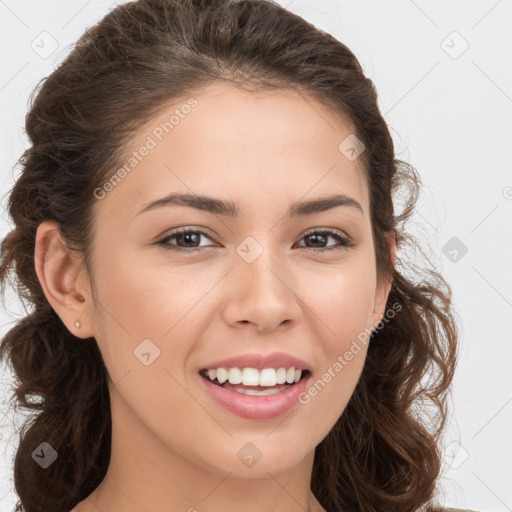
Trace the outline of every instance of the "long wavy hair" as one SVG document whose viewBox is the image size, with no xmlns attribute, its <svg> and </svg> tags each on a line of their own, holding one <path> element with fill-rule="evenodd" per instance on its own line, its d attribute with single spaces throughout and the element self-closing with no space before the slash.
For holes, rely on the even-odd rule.
<svg viewBox="0 0 512 512">
<path fill-rule="evenodd" d="M 112 177 L 123 161 L 129 138 L 170 100 L 181 98 L 218 80 L 253 89 L 293 89 L 309 99 L 319 102 L 351 125 L 366 148 L 361 157 L 369 188 L 372 226 L 378 274 L 393 277 L 388 306 L 400 304 L 400 312 L 372 333 L 362 374 L 350 402 L 330 432 L 316 448 L 310 489 L 328 512 L 399 512 L 433 510 L 441 464 L 440 444 L 447 415 L 447 401 L 457 356 L 457 329 L 449 285 L 434 268 L 402 261 L 407 248 L 423 247 L 406 229 L 421 189 L 420 177 L 412 165 L 395 158 L 393 140 L 378 106 L 376 89 L 351 51 L 340 41 L 270 0 L 140 0 L 118 6 L 82 35 L 72 50 L 52 74 L 41 80 L 32 93 L 25 126 L 31 144 L 16 162 L 22 170 L 9 194 L 8 209 L 15 226 L 2 240 L 0 272 L 2 299 L 8 282 L 16 288 L 28 314 L 17 321 L 0 342 L 0 359 L 10 362 L 16 381 L 10 405 L 31 414 L 21 428 L 14 463 L 14 483 L 18 497 L 17 510 L 28 512 L 67 512 L 91 494 L 104 478 L 110 461 L 111 439 L 110 379 L 95 339 L 79 340 L 70 333 L 49 304 L 35 273 L 35 234 L 41 221 L 55 220 L 68 246 L 82 252 L 87 270 L 92 277 L 91 249 L 93 245 L 95 189 Z M 32 460 L 32 452 L 43 442 L 48 442 L 59 454 L 57 461 L 44 470 Z M 385 234 L 395 230 L 399 253 L 396 267 L 392 263 Z M 399 214 L 393 209 L 399 193 L 406 198 Z"/>
</svg>

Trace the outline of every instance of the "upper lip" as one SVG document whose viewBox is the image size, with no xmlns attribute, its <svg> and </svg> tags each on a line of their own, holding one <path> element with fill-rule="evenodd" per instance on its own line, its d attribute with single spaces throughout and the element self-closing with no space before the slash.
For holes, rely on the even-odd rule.
<svg viewBox="0 0 512 512">
<path fill-rule="evenodd" d="M 251 367 L 260 370 L 265 368 L 294 367 L 301 370 L 309 370 L 309 365 L 304 361 L 293 356 L 279 352 L 275 352 L 267 354 L 249 353 L 209 363 L 201 368 L 202 369 L 232 368 L 236 367 L 241 368 Z"/>
</svg>

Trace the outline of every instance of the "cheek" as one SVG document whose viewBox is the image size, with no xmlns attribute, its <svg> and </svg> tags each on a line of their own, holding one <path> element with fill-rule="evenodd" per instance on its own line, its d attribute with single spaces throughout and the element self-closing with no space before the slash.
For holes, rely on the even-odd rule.
<svg viewBox="0 0 512 512">
<path fill-rule="evenodd" d="M 322 326 L 320 334 L 327 351 L 339 350 L 343 349 L 344 345 L 370 325 L 374 304 L 375 287 L 374 276 L 371 270 L 371 266 L 365 266 L 361 264 L 353 265 L 346 264 L 335 269 L 322 270 L 314 273 L 303 274 L 301 288 L 305 305 L 305 313 L 309 310 L 316 318 L 315 323 Z"/>
<path fill-rule="evenodd" d="M 326 296 L 322 298 L 325 307 L 323 320 L 329 327 L 328 331 L 322 327 L 323 336 L 318 338 L 322 353 L 322 361 L 312 376 L 308 387 L 299 401 L 304 405 L 308 424 L 315 425 L 325 433 L 331 430 L 342 414 L 351 398 L 359 380 L 366 357 L 370 331 L 368 321 L 371 305 L 371 294 L 364 289 L 357 293 L 353 293 L 347 288 L 339 292 L 334 296 Z"/>
<path fill-rule="evenodd" d="M 316 371 L 303 402 L 314 404 L 310 411 L 322 411 L 323 421 L 333 425 L 345 408 L 358 382 L 365 360 L 370 331 L 370 325 L 374 304 L 375 280 L 370 261 L 366 264 L 361 263 L 340 267 L 330 274 L 316 280 L 316 286 L 303 287 L 304 301 L 313 313 L 318 330 L 316 334 L 323 356 L 322 364 Z"/>
<path fill-rule="evenodd" d="M 143 372 L 138 378 L 146 381 L 148 372 L 144 373 L 145 363 L 150 362 L 152 376 L 154 367 L 163 375 L 166 368 L 181 380 L 188 354 L 194 349 L 194 343 L 201 335 L 201 319 L 204 315 L 204 305 L 208 300 L 208 293 L 220 279 L 222 272 L 218 275 L 206 266 L 171 267 L 164 264 L 144 265 L 144 258 L 121 250 L 96 255 L 97 265 L 95 271 L 98 293 L 97 316 L 102 320 L 97 323 L 97 340 L 113 380 L 120 378 L 128 371 L 135 373 Z"/>
<path fill-rule="evenodd" d="M 208 290 L 216 280 L 211 271 L 197 271 L 193 269 L 168 266 L 161 262 L 153 265 L 145 264 L 144 254 L 138 254 L 132 249 L 130 254 L 126 251 L 111 252 L 97 256 L 98 294 L 100 303 L 111 315 L 106 314 L 108 322 L 116 320 L 117 328 L 124 328 L 124 332 L 128 332 L 134 337 L 151 337 L 162 338 L 181 319 L 189 323 L 191 317 L 186 315 Z"/>
</svg>

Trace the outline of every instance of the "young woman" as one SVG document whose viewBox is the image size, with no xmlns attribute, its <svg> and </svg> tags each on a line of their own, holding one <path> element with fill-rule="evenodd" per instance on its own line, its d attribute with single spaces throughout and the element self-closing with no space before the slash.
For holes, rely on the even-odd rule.
<svg viewBox="0 0 512 512">
<path fill-rule="evenodd" d="M 80 38 L 72 52 L 38 89 L 25 122 L 32 145 L 21 157 L 22 172 L 8 198 L 14 229 L 3 239 L 0 279 L 5 286 L 12 271 L 20 295 L 33 309 L 3 337 L 0 353 L 19 379 L 15 394 L 19 406 L 38 412 L 21 434 L 13 471 L 19 509 L 28 512 L 253 511 L 370 512 L 436 510 L 436 484 L 441 465 L 439 440 L 446 418 L 445 399 L 455 368 L 457 331 L 447 282 L 433 270 L 405 264 L 401 252 L 416 241 L 405 230 L 421 185 L 414 168 L 395 158 L 392 139 L 377 104 L 377 93 L 354 55 L 343 43 L 269 0 L 140 0 L 119 6 Z M 403 212 L 394 211 L 393 197 L 409 192 Z"/>
</svg>

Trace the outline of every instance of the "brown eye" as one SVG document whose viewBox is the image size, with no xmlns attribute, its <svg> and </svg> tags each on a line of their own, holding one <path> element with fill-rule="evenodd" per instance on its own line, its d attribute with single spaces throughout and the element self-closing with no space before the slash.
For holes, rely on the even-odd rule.
<svg viewBox="0 0 512 512">
<path fill-rule="evenodd" d="M 354 244 L 351 240 L 337 231 L 331 230 L 318 230 L 307 233 L 301 240 L 305 240 L 309 239 L 313 245 L 304 246 L 312 249 L 317 248 L 321 250 L 344 249 L 353 246 Z M 338 243 L 338 245 L 327 247 L 325 246 L 330 238 L 336 240 Z"/>
<path fill-rule="evenodd" d="M 179 251 L 181 250 L 190 252 L 200 250 L 202 248 L 199 244 L 202 236 L 209 238 L 208 234 L 201 230 L 183 229 L 185 230 L 175 231 L 158 242 L 156 243 L 167 249 Z M 174 240 L 178 243 L 169 243 Z"/>
<path fill-rule="evenodd" d="M 196 229 L 183 229 L 173 232 L 158 242 L 156 243 L 166 249 L 177 251 L 190 252 L 196 252 L 212 246 L 200 246 L 201 237 L 205 237 L 211 240 L 210 236 L 206 232 Z M 345 249 L 355 245 L 349 238 L 334 230 L 318 230 L 309 232 L 300 240 L 309 240 L 310 244 L 299 247 L 320 251 L 324 251 L 338 249 Z M 333 239 L 338 243 L 332 246 L 326 246 L 330 238 Z"/>
</svg>

